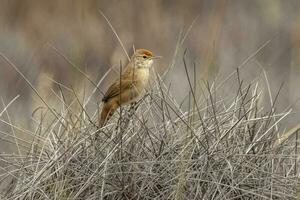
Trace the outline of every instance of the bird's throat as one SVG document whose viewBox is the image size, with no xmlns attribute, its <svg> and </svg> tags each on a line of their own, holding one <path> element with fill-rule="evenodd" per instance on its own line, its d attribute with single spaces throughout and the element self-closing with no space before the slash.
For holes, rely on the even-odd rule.
<svg viewBox="0 0 300 200">
<path fill-rule="evenodd" d="M 142 68 L 138 68 L 136 72 L 137 79 L 145 84 L 148 80 L 149 76 L 149 68 L 144 67 Z"/>
</svg>

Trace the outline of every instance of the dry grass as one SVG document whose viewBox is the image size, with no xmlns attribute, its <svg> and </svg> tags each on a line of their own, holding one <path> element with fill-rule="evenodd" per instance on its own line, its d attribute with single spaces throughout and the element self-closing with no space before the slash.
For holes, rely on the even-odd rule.
<svg viewBox="0 0 300 200">
<path fill-rule="evenodd" d="M 288 140 L 274 146 L 280 134 L 279 122 L 289 114 L 291 110 L 281 113 L 275 113 L 276 96 L 269 112 L 264 109 L 261 102 L 262 92 L 256 83 L 245 85 L 237 72 L 220 85 L 207 83 L 201 84 L 190 74 L 184 57 L 183 67 L 187 70 L 185 80 L 189 82 L 190 90 L 185 101 L 180 103 L 175 100 L 160 76 L 154 73 L 155 77 L 146 95 L 136 104 L 130 107 L 122 107 L 112 120 L 104 127 L 98 130 L 93 122 L 97 121 L 98 111 L 91 113 L 85 107 L 92 102 L 90 97 L 96 90 L 82 100 L 73 91 L 73 99 L 69 103 L 64 97 L 64 88 L 57 95 L 61 100 L 61 110 L 55 110 L 46 103 L 47 109 L 39 120 L 34 121 L 37 125 L 34 131 L 22 131 L 34 139 L 30 141 L 22 141 L 12 136 L 10 141 L 18 140 L 18 144 L 25 151 L 21 154 L 1 154 L 1 160 L 7 164 L 1 169 L 5 171 L 1 176 L 1 182 L 10 181 L 6 191 L 2 193 L 2 199 L 291 199 L 295 198 L 298 181 L 297 174 L 297 163 L 295 157 L 296 145 Z M 222 96 L 222 90 L 229 80 L 236 82 L 230 94 Z M 43 119 L 50 113 L 55 117 L 50 124 Z M 74 102 L 81 106 L 80 112 L 72 109 Z M 21 129 L 7 121 L 13 129 Z"/>
</svg>

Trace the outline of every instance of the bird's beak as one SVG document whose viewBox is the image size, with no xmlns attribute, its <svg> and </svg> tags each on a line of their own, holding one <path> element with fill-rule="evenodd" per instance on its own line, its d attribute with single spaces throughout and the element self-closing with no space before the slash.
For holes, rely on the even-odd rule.
<svg viewBox="0 0 300 200">
<path fill-rule="evenodd" d="M 159 59 L 163 57 L 161 56 L 155 56 L 151 57 L 151 59 Z"/>
</svg>

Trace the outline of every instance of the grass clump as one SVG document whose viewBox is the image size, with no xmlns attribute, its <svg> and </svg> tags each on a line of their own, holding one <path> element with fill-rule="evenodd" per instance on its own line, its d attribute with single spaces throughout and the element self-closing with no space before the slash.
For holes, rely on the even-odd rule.
<svg viewBox="0 0 300 200">
<path fill-rule="evenodd" d="M 295 198 L 298 180 L 295 153 L 297 146 L 288 141 L 277 143 L 281 130 L 278 123 L 291 112 L 275 113 L 275 102 L 267 112 L 263 107 L 262 93 L 256 82 L 246 86 L 240 79 L 239 70 L 231 78 L 236 87 L 231 89 L 231 95 L 222 95 L 222 88 L 226 87 L 226 82 L 221 85 L 207 83 L 200 85 L 188 73 L 185 61 L 186 76 L 190 89 L 184 102 L 178 103 L 172 95 L 160 76 L 156 75 L 147 94 L 131 107 L 122 107 L 112 120 L 104 127 L 99 129 L 93 124 L 97 119 L 97 112 L 91 113 L 85 108 L 88 103 L 85 99 L 81 101 L 74 92 L 73 100 L 69 103 L 63 97 L 63 91 L 60 95 L 62 107 L 59 111 L 51 110 L 56 115 L 51 123 L 45 123 L 43 116 L 38 120 L 36 130 L 30 133 L 34 139 L 26 143 L 19 141 L 24 147 L 24 152 L 20 155 L 1 153 L 1 158 L 5 163 L 4 172 L 1 176 L 1 182 L 10 180 L 6 191 L 2 193 L 2 198 L 9 199 L 290 199 Z M 71 106 L 76 101 L 80 106 L 80 111 L 74 111 Z"/>
</svg>

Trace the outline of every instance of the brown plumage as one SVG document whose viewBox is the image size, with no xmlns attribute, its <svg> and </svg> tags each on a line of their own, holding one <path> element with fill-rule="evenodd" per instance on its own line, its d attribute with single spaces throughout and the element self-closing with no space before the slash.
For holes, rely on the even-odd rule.
<svg viewBox="0 0 300 200">
<path fill-rule="evenodd" d="M 109 87 L 102 100 L 103 102 L 103 107 L 99 118 L 99 127 L 103 126 L 110 118 L 114 113 L 117 108 L 121 105 L 131 103 L 140 95 L 148 81 L 149 75 L 149 70 L 153 63 L 153 59 L 158 58 L 153 56 L 152 52 L 145 49 L 138 49 L 132 56 L 130 61 L 126 67 L 119 80 L 116 81 Z"/>
</svg>

